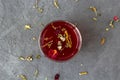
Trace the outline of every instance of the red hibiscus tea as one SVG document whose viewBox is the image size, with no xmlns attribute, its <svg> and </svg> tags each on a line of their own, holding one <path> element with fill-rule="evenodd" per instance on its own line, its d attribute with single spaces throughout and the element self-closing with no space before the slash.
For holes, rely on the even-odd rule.
<svg viewBox="0 0 120 80">
<path fill-rule="evenodd" d="M 39 39 L 41 51 L 49 58 L 56 61 L 63 61 L 67 60 L 71 58 L 80 50 L 82 42 L 81 34 L 80 33 L 76 26 L 70 23 L 70 22 L 59 20 L 60 21 L 55 21 L 48 24 L 43 30 L 40 36 L 40 41 Z"/>
</svg>

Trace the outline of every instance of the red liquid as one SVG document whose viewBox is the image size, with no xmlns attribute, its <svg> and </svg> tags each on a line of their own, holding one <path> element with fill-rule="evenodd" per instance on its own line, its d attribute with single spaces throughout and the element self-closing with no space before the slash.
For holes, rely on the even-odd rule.
<svg viewBox="0 0 120 80">
<path fill-rule="evenodd" d="M 46 56 L 51 59 L 57 61 L 63 61 L 67 60 L 71 58 L 77 53 L 81 46 L 81 36 L 77 28 L 72 24 L 68 22 L 64 21 L 54 21 L 56 22 L 52 22 L 47 25 L 42 32 L 40 38 L 40 45 L 41 49 Z M 67 43 L 67 37 L 66 36 L 68 35 L 65 35 L 65 31 L 68 33 L 69 40 L 68 41 L 71 42 L 71 47 L 66 47 Z M 62 44 L 62 49 L 60 50 L 56 47 L 58 47 L 58 42 L 59 40 Z M 62 34 L 64 36 L 65 40 L 66 41 L 62 41 L 58 36 L 60 34 Z M 49 41 L 50 46 L 49 48 L 47 45 L 46 45 Z M 65 29 L 64 31 L 63 28 Z"/>
</svg>

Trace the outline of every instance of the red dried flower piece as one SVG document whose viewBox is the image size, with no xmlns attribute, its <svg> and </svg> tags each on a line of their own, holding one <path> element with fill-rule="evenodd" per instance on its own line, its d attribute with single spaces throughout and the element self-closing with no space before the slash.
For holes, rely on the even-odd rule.
<svg viewBox="0 0 120 80">
<path fill-rule="evenodd" d="M 54 80 L 59 80 L 60 74 L 56 74 L 54 78 Z"/>
<path fill-rule="evenodd" d="M 58 54 L 57 50 L 53 49 L 55 50 L 51 49 L 48 51 L 48 55 L 52 58 L 56 58 Z"/>
<path fill-rule="evenodd" d="M 114 16 L 113 19 L 114 21 L 118 21 L 119 20 L 118 16 Z"/>
</svg>

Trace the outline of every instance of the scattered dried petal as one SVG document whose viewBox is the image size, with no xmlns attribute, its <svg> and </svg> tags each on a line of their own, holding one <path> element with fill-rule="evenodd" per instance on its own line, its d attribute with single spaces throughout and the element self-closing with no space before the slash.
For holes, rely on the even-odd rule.
<svg viewBox="0 0 120 80">
<path fill-rule="evenodd" d="M 38 77 L 39 73 L 38 69 L 36 69 L 34 73 L 34 76 Z"/>
<path fill-rule="evenodd" d="M 97 17 L 98 13 L 97 15 L 97 10 L 94 6 L 90 6 L 90 9 L 94 12 Z"/>
<path fill-rule="evenodd" d="M 66 43 L 65 47 L 69 48 L 73 47 L 72 46 L 71 36 L 67 34 L 69 33 L 67 31 L 63 32 L 65 33 Z"/>
<path fill-rule="evenodd" d="M 95 21 L 97 21 L 97 18 L 95 17 L 91 18 Z"/>
<path fill-rule="evenodd" d="M 48 42 L 41 47 L 46 47 L 47 45 L 50 49 L 50 47 L 53 43 L 52 44 L 53 40 L 52 40 Z"/>
<path fill-rule="evenodd" d="M 60 35 L 60 40 L 64 42 L 65 41 L 65 37 L 61 36 Z"/>
<path fill-rule="evenodd" d="M 109 31 L 109 28 L 104 29 L 107 31 Z"/>
<path fill-rule="evenodd" d="M 30 56 L 26 57 L 26 60 L 31 62 L 33 60 L 33 56 Z"/>
<path fill-rule="evenodd" d="M 40 59 L 41 57 L 41 55 L 39 53 L 37 56 L 36 54 L 36 59 Z"/>
<path fill-rule="evenodd" d="M 46 41 L 47 41 L 53 38 L 52 36 L 51 37 L 47 37 L 43 39 Z"/>
<path fill-rule="evenodd" d="M 36 4 L 32 7 L 34 8 L 37 8 L 38 6 Z"/>
<path fill-rule="evenodd" d="M 39 12 L 42 13 L 43 11 L 43 9 L 38 6 L 38 4 L 40 0 L 36 0 L 36 2 L 33 7 L 34 8 Z"/>
<path fill-rule="evenodd" d="M 24 28 L 26 30 L 30 30 L 31 29 L 31 25 L 27 24 L 26 24 Z"/>
<path fill-rule="evenodd" d="M 58 29 L 52 24 L 54 23 L 51 23 L 51 27 L 55 30 Z"/>
<path fill-rule="evenodd" d="M 57 48 L 59 49 L 57 50 L 61 50 L 62 48 L 62 46 L 60 44 Z"/>
<path fill-rule="evenodd" d="M 83 64 L 80 64 L 80 66 L 83 66 Z"/>
<path fill-rule="evenodd" d="M 22 75 L 18 75 L 19 78 L 21 78 L 21 80 L 27 80 L 26 76 L 21 74 Z"/>
<path fill-rule="evenodd" d="M 85 75 L 89 74 L 88 73 L 87 71 L 84 71 L 79 73 L 80 76 Z"/>
<path fill-rule="evenodd" d="M 113 28 L 114 28 L 114 21 L 112 19 L 109 24 L 110 27 Z"/>
<path fill-rule="evenodd" d="M 60 30 L 64 31 L 67 29 L 63 28 Z M 75 23 L 75 25 L 76 25 L 76 24 Z"/>
<path fill-rule="evenodd" d="M 38 12 L 42 13 L 43 11 L 43 9 L 41 8 L 37 8 Z"/>
<path fill-rule="evenodd" d="M 118 22 L 119 20 L 118 16 L 114 16 L 113 19 L 114 21 Z"/>
<path fill-rule="evenodd" d="M 36 40 L 36 37 L 31 38 L 34 40 Z"/>
<path fill-rule="evenodd" d="M 60 74 L 56 74 L 54 78 L 54 80 L 59 80 Z"/>
<path fill-rule="evenodd" d="M 59 8 L 58 0 L 54 0 L 54 5 L 58 10 Z"/>
<path fill-rule="evenodd" d="M 55 49 L 50 49 L 48 52 L 48 56 L 53 57 L 51 58 L 56 58 L 58 55 L 58 51 Z"/>
<path fill-rule="evenodd" d="M 20 55 L 19 60 L 25 60 L 25 59 L 22 55 L 21 57 Z"/>
<path fill-rule="evenodd" d="M 104 45 L 105 41 L 105 38 L 102 38 L 100 42 L 101 45 Z"/>
</svg>

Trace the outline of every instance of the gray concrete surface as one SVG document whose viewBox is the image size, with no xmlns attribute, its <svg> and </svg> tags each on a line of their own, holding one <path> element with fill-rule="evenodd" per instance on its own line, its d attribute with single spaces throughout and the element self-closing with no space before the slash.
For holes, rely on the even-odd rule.
<svg viewBox="0 0 120 80">
<path fill-rule="evenodd" d="M 26 75 L 28 79 L 29 80 L 44 80 L 46 76 L 47 78 L 48 76 L 48 80 L 54 80 L 54 76 L 56 73 L 60 73 L 60 80 L 120 80 L 120 23 L 116 23 L 115 25 L 116 27 L 107 32 L 106 33 L 105 28 L 114 15 L 116 15 L 120 16 L 120 0 L 78 0 L 80 1 L 76 2 L 73 0 L 57 0 L 59 1 L 60 9 L 56 9 L 53 5 L 53 0 L 40 0 L 39 6 L 43 8 L 44 9 L 43 13 L 40 13 L 36 11 L 33 7 L 35 0 L 0 0 L 0 80 L 20 80 L 22 79 L 16 77 L 17 75 L 22 74 Z M 66 62 L 61 63 L 57 63 L 48 59 L 42 55 L 39 50 L 38 43 L 37 41 L 33 41 L 32 38 L 34 36 L 39 37 L 39 33 L 44 27 L 39 25 L 42 23 L 45 25 L 50 22 L 54 20 L 61 20 L 59 19 L 69 21 L 73 23 L 77 23 L 78 27 L 81 32 L 83 39 L 83 43 L 81 51 L 72 59 Z M 42 56 L 40 60 L 35 59 L 31 62 L 21 61 L 18 60 L 18 56 L 27 56 L 31 54 L 35 55 L 38 54 L 39 52 Z M 97 22 L 96 22 L 91 19 L 94 15 L 94 13 L 89 10 L 89 6 L 96 6 L 98 10 L 102 15 L 103 16 L 99 17 Z M 33 30 L 29 30 L 25 31 L 24 29 L 24 25 L 26 24 L 31 24 Z M 40 73 L 38 77 L 33 77 L 33 73 L 37 67 L 38 68 Z M 100 40 L 102 37 L 106 37 L 106 41 L 105 45 L 101 46 L 100 44 Z M 79 72 L 81 72 L 82 71 L 88 71 L 88 75 L 80 76 L 79 77 Z M 84 64 L 81 67 L 80 64 Z"/>
</svg>

